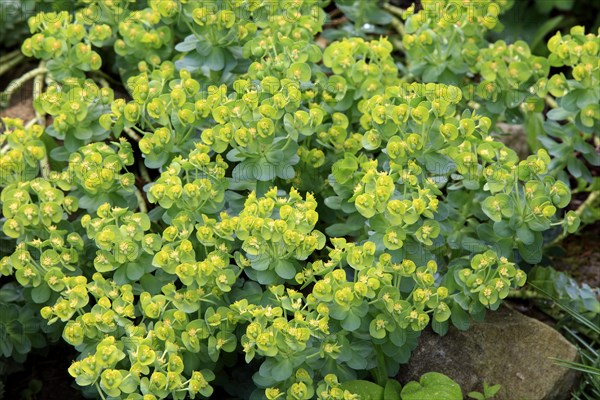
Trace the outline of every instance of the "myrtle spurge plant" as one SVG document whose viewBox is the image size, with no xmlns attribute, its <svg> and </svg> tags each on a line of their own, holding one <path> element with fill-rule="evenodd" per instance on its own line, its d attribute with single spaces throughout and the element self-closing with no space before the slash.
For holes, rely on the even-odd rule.
<svg viewBox="0 0 600 400">
<path fill-rule="evenodd" d="M 485 31 L 498 28 L 497 17 L 505 3 L 488 2 L 456 23 L 437 21 L 423 10 L 405 12 L 406 30 L 402 42 L 411 75 L 400 74 L 390 39 L 348 37 L 319 47 L 314 37 L 323 29 L 327 0 L 284 0 L 273 3 L 262 1 L 126 1 L 78 2 L 75 12 L 41 13 L 29 19 L 32 36 L 22 44 L 23 54 L 47 61 L 50 84 L 35 101 L 36 111 L 54 117 L 49 127 L 5 118 L 0 141 L 2 224 L 11 252 L 0 261 L 2 275 L 14 275 L 21 286 L 29 289 L 46 322 L 62 328 L 63 338 L 82 354 L 68 370 L 79 386 L 93 388 L 103 399 L 205 398 L 222 393 L 255 399 L 358 399 L 343 383 L 374 375 L 381 384 L 409 359 L 421 332 L 429 326 L 444 335 L 451 324 L 461 329 L 499 307 L 512 289 L 525 285 L 526 273 L 519 267 L 540 262 L 545 232 L 556 226 L 571 232 L 578 228 L 578 214 L 562 212 L 572 198 L 569 186 L 552 170 L 555 152 L 541 149 L 524 159 L 497 139 L 496 124 L 508 110 L 530 113 L 539 112 L 547 91 L 560 100 L 550 118 L 594 130 L 598 123 L 597 97 L 598 39 L 579 30 L 550 40 L 550 59 L 533 56 L 526 43 L 486 42 Z M 128 96 L 117 96 L 98 69 L 108 62 L 122 78 Z M 572 67 L 572 79 L 550 74 L 550 66 Z M 231 385 L 251 374 L 252 386 Z M 422 3 L 462 7 L 455 1 Z M 470 84 L 479 85 L 476 96 L 469 92 Z M 573 92 L 581 93 L 581 101 L 569 99 Z"/>
<path fill-rule="evenodd" d="M 54 118 L 53 125 L 47 129 L 47 134 L 65 142 L 61 153 L 53 155 L 56 160 L 62 157 L 61 161 L 66 161 L 66 155 L 75 152 L 83 145 L 92 142 L 99 142 L 109 137 L 109 132 L 103 129 L 99 121 L 99 117 L 107 112 L 114 100 L 113 91 L 109 88 L 100 88 L 91 80 L 71 78 L 65 80 L 63 85 L 54 84 L 48 87 L 44 93 L 34 102 L 34 106 L 39 113 L 49 115 Z"/>
<path fill-rule="evenodd" d="M 503 41 L 490 42 L 484 34 L 488 31 L 502 29 L 497 17 L 512 6 L 512 1 L 478 2 L 434 1 L 422 1 L 423 7 L 418 12 L 411 7 L 401 13 L 401 18 L 406 21 L 402 44 L 405 54 L 405 68 L 413 78 L 426 82 L 440 82 L 456 84 L 463 88 L 464 105 L 476 108 L 479 113 L 497 121 L 523 121 L 529 130 L 529 145 L 532 149 L 545 148 L 554 158 L 551 167 L 553 176 L 559 175 L 563 181 L 569 180 L 562 171 L 566 171 L 579 182 L 579 187 L 590 191 L 597 190 L 598 185 L 587 165 L 599 166 L 597 150 L 589 143 L 598 131 L 600 92 L 598 88 L 598 57 L 600 53 L 599 32 L 585 32 L 584 26 L 575 26 L 565 35 L 558 32 L 547 42 L 548 58 L 533 54 L 527 43 L 521 40 L 508 44 Z M 544 121 L 540 114 L 547 103 L 551 108 Z"/>
<path fill-rule="evenodd" d="M 551 53 L 548 60 L 553 67 L 567 67 L 570 74 L 559 73 L 550 76 L 545 87 L 548 93 L 556 98 L 555 108 L 548 113 L 548 120 L 544 126 L 548 136 L 542 139 L 550 154 L 556 157 L 555 169 L 566 168 L 571 175 L 587 182 L 592 182 L 592 175 L 582 160 L 565 156 L 570 152 L 579 151 L 587 163 L 596 166 L 600 163 L 597 152 L 588 142 L 590 137 L 597 136 L 600 124 L 600 109 L 599 70 L 598 57 L 600 53 L 600 34 L 586 33 L 583 27 L 573 27 L 568 35 L 562 36 L 559 32 L 548 41 L 548 48 Z"/>
</svg>

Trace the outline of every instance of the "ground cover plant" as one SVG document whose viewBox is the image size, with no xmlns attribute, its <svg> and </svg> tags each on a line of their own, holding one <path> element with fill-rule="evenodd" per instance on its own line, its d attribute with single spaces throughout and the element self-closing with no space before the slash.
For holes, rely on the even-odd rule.
<svg viewBox="0 0 600 400">
<path fill-rule="evenodd" d="M 597 136 L 600 120 L 600 36 L 578 25 L 549 37 L 546 54 L 535 54 L 526 41 L 493 40 L 502 30 L 501 15 L 512 8 L 511 1 L 427 1 L 401 9 L 392 4 L 360 1 L 295 0 L 169 1 L 79 1 L 50 6 L 43 1 L 27 21 L 28 35 L 11 39 L 22 45 L 5 59 L 16 64 L 29 57 L 39 65 L 6 85 L 1 101 L 6 104 L 28 80 L 34 79 L 33 121 L 4 117 L 0 142 L 2 238 L 0 273 L 8 283 L 0 291 L 7 334 L 0 351 L 15 360 L 59 336 L 80 354 L 67 371 L 87 395 L 104 399 L 140 399 L 230 397 L 260 399 L 386 399 L 463 398 L 459 385 L 435 372 L 402 387 L 392 378 L 409 359 L 421 332 L 428 327 L 443 336 L 451 325 L 463 330 L 495 309 L 527 280 L 527 270 L 543 261 L 545 246 L 598 219 Z M 522 158 L 501 140 L 502 125 L 516 120 L 526 127 L 530 154 Z M 595 300 L 586 290 L 585 295 L 586 318 L 599 318 Z M 587 199 L 582 207 L 568 210 L 573 190 Z M 473 398 L 491 398 L 500 387 L 485 384 L 484 393 L 470 393 Z M 335 30 L 328 11 L 334 6 L 344 18 Z"/>
</svg>

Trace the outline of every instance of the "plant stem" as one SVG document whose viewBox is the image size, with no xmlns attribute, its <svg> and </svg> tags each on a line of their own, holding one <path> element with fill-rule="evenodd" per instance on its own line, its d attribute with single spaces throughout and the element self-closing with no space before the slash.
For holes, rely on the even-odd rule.
<svg viewBox="0 0 600 400">
<path fill-rule="evenodd" d="M 27 129 L 31 128 L 37 121 L 38 123 L 37 118 L 34 118 L 30 120 L 23 126 Z"/>
<path fill-rule="evenodd" d="M 585 210 L 593 206 L 594 203 L 600 200 L 600 191 L 592 191 L 584 202 L 575 210 L 575 213 L 580 219 Z M 568 232 L 565 228 L 562 233 L 551 242 L 544 247 L 550 247 L 559 243 L 568 236 Z"/>
<path fill-rule="evenodd" d="M 346 16 L 330 21 L 328 24 L 325 25 L 328 27 L 335 27 L 340 25 L 344 23 L 349 21 L 349 20 Z"/>
<path fill-rule="evenodd" d="M 97 77 L 99 78 L 96 78 L 97 80 L 103 88 L 109 88 L 110 86 L 110 85 L 106 79 L 101 76 Z"/>
<path fill-rule="evenodd" d="M 579 217 L 581 217 L 584 211 L 588 208 L 592 206 L 596 201 L 600 200 L 600 190 L 595 190 L 597 191 L 592 191 L 586 200 L 578 208 L 575 212 Z"/>
<path fill-rule="evenodd" d="M 392 44 L 397 50 L 401 50 L 402 51 L 404 49 L 402 41 L 401 41 L 396 38 L 393 37 L 389 39 Z"/>
<path fill-rule="evenodd" d="M 51 168 L 50 165 L 47 151 L 45 151 L 44 157 L 40 162 L 40 167 L 41 173 L 43 178 L 47 180 L 49 177 L 49 173 Z"/>
<path fill-rule="evenodd" d="M 41 74 L 34 77 L 33 92 L 33 101 L 37 100 L 43 91 L 44 81 L 45 74 Z M 40 125 L 45 126 L 45 114 L 42 114 L 35 110 L 36 119 Z M 39 68 L 45 68 L 45 61 L 42 60 L 39 65 Z"/>
<path fill-rule="evenodd" d="M 124 127 L 124 131 L 128 137 L 137 142 L 138 142 L 143 138 L 140 136 L 131 129 L 126 127 L 125 129 Z"/>
<path fill-rule="evenodd" d="M 107 87 L 109 87 L 108 83 L 104 86 L 106 84 L 102 82 L 102 81 L 106 82 L 109 82 L 116 85 L 120 85 L 121 83 L 116 80 L 112 77 L 106 73 L 102 71 L 94 71 L 92 74 L 97 77 L 98 82 L 101 83 L 102 86 Z"/>
<path fill-rule="evenodd" d="M 152 182 L 147 169 L 143 161 L 144 160 L 142 160 L 139 165 L 139 168 L 142 180 L 146 183 L 148 183 Z"/>
<path fill-rule="evenodd" d="M 402 17 L 406 11 L 406 10 L 388 3 L 387 2 L 382 5 L 383 9 L 396 16 L 402 18 Z"/>
<path fill-rule="evenodd" d="M 387 373 L 387 368 L 385 362 L 385 357 L 382 350 L 380 345 L 375 345 L 375 351 L 377 362 L 377 366 L 372 372 L 374 378 L 377 384 L 383 387 L 385 387 L 388 378 Z"/>
<path fill-rule="evenodd" d="M 521 289 L 511 289 L 508 295 L 509 298 L 518 299 L 526 299 L 547 300 L 547 297 L 533 290 Z"/>
<path fill-rule="evenodd" d="M 102 400 L 106 400 L 106 398 L 103 393 L 97 381 L 95 384 L 95 386 L 100 395 L 102 399 Z"/>
<path fill-rule="evenodd" d="M 552 108 L 555 109 L 555 108 L 559 108 L 559 106 L 555 99 L 550 96 L 546 96 L 544 99 L 547 105 Z"/>
<path fill-rule="evenodd" d="M 395 17 L 392 17 L 392 21 L 391 24 L 401 37 L 405 35 L 405 30 L 403 22 L 399 19 Z"/>
<path fill-rule="evenodd" d="M 20 55 L 15 56 L 17 57 L 12 58 L 7 61 L 6 62 L 2 61 L 0 67 L 0 76 L 9 71 L 14 67 L 21 63 L 25 58 L 22 54 Z"/>
<path fill-rule="evenodd" d="M 135 194 L 136 197 L 138 201 L 138 205 L 140 212 L 145 213 L 149 212 L 148 211 L 147 206 L 143 195 L 137 186 L 134 186 Z"/>
<path fill-rule="evenodd" d="M 19 55 L 20 54 L 22 55 L 21 51 L 18 49 L 17 49 L 0 57 L 0 63 L 3 64 Z"/>
<path fill-rule="evenodd" d="M 30 71 L 19 78 L 12 81 L 8 86 L 6 90 L 2 93 L 4 98 L 2 99 L 1 103 L 5 106 L 9 104 L 12 94 L 16 91 L 26 82 L 31 79 L 36 77 L 36 76 L 45 74 L 49 70 L 45 67 L 39 67 Z"/>
</svg>

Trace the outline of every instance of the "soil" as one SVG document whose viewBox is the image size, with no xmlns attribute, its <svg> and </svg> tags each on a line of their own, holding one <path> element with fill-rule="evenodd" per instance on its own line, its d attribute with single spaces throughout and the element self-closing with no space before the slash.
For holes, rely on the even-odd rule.
<svg viewBox="0 0 600 400">
<path fill-rule="evenodd" d="M 16 92 L 12 96 L 8 108 L 4 109 L 0 109 L 0 117 L 19 118 L 26 122 L 34 118 L 35 116 L 35 112 L 31 103 L 33 95 L 33 80 L 29 80 Z M 35 68 L 37 64 L 33 63 L 24 63 L 0 78 L 0 91 L 3 91 L 10 83 L 14 79 Z"/>
<path fill-rule="evenodd" d="M 600 287 L 600 247 L 599 243 L 600 233 L 600 221 L 585 227 L 577 233 L 569 236 L 562 241 L 560 252 L 553 258 L 554 266 L 557 270 L 565 271 L 575 278 L 580 283 L 586 283 L 595 288 Z"/>
</svg>

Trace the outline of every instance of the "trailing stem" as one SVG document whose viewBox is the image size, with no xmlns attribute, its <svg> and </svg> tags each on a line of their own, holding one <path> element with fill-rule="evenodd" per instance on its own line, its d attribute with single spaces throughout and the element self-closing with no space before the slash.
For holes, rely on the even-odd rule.
<svg viewBox="0 0 600 400">
<path fill-rule="evenodd" d="M 135 132 L 130 128 L 124 128 L 124 131 L 127 136 L 133 140 L 137 142 L 138 142 L 143 138 Z"/>
<path fill-rule="evenodd" d="M 21 54 L 19 54 L 14 57 L 8 58 L 8 54 L 5 58 L 0 59 L 0 76 L 11 70 L 13 68 L 22 62 L 25 58 L 26 57 Z"/>
<path fill-rule="evenodd" d="M 0 64 L 3 64 L 10 60 L 14 59 L 15 58 L 19 55 L 22 55 L 21 51 L 17 49 L 4 55 L 0 56 Z"/>
<path fill-rule="evenodd" d="M 591 207 L 600 200 L 600 191 L 592 191 L 587 198 L 578 208 L 575 212 L 580 219 L 586 209 Z M 546 247 L 550 247 L 559 243 L 568 236 L 568 232 L 565 228 L 562 233 L 551 242 L 546 245 Z"/>
<path fill-rule="evenodd" d="M 33 100 L 37 100 L 42 93 L 44 84 L 45 73 L 37 75 L 34 79 L 33 90 Z M 45 114 L 42 114 L 35 110 L 36 119 L 40 125 L 45 126 Z M 38 68 L 45 68 L 45 61 L 41 61 Z"/>
<path fill-rule="evenodd" d="M 393 5 L 386 2 L 382 5 L 383 9 L 396 16 L 402 18 L 406 10 L 402 8 Z"/>
<path fill-rule="evenodd" d="M 8 86 L 6 90 L 2 93 L 3 97 L 1 101 L 2 105 L 5 106 L 9 104 L 11 97 L 21 86 L 29 80 L 34 78 L 39 75 L 43 75 L 49 71 L 46 67 L 38 67 L 25 74 L 19 78 L 12 81 Z"/>
<path fill-rule="evenodd" d="M 141 162 L 139 164 L 139 168 L 141 177 L 144 182 L 144 183 L 148 183 L 152 182 L 152 180 L 144 163 L 142 159 Z"/>
</svg>

